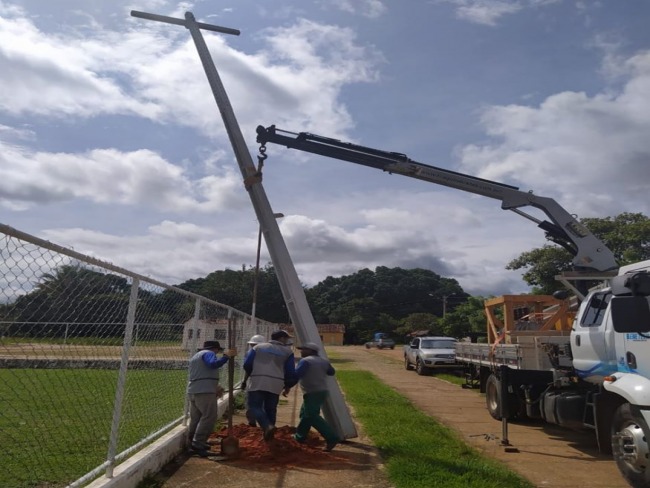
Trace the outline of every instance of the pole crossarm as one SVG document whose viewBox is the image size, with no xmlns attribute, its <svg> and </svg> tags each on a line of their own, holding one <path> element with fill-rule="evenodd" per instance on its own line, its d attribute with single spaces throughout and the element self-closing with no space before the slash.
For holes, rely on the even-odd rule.
<svg viewBox="0 0 650 488">
<path fill-rule="evenodd" d="M 188 23 L 190 22 L 200 29 L 212 31 L 226 34 L 237 35 L 241 35 L 239 30 L 230 28 L 217 26 L 200 22 L 196 22 L 192 12 L 186 12 L 186 20 L 160 15 L 132 10 L 131 12 L 131 16 L 139 18 L 177 25 L 181 25 L 189 29 Z"/>
</svg>

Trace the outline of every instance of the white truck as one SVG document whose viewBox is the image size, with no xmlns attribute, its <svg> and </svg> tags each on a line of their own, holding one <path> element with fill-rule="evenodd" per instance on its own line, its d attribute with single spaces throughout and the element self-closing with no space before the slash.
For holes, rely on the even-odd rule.
<svg viewBox="0 0 650 488">
<path fill-rule="evenodd" d="M 581 303 L 571 325 L 562 327 L 553 319 L 537 330 L 530 320 L 526 330 L 492 330 L 491 340 L 486 344 L 458 344 L 456 351 L 457 359 L 467 365 L 471 380 L 486 393 L 487 408 L 494 417 L 501 420 L 507 433 L 507 419 L 525 415 L 570 428 L 586 428 L 594 430 L 599 448 L 602 452 L 611 452 L 623 477 L 634 487 L 650 488 L 650 315 L 650 261 L 619 267 L 612 252 L 596 237 L 553 199 L 522 191 L 515 187 L 416 162 L 403 154 L 378 150 L 308 133 L 296 133 L 258 126 L 256 139 L 261 145 L 260 152 L 264 158 L 268 142 L 351 162 L 500 200 L 502 208 L 510 210 L 534 222 L 545 232 L 548 239 L 562 246 L 572 254 L 574 271 L 558 277 Z M 543 211 L 551 221 L 542 221 L 521 211 L 528 205 Z M 602 286 L 588 291 L 582 280 L 599 280 Z M 566 301 L 559 301 L 556 307 L 568 306 Z"/>
<path fill-rule="evenodd" d="M 418 375 L 425 375 L 434 369 L 448 369 L 457 367 L 455 347 L 457 342 L 455 338 L 448 337 L 428 336 L 413 338 L 410 343 L 404 346 L 404 365 L 406 370 L 415 370 Z"/>
</svg>

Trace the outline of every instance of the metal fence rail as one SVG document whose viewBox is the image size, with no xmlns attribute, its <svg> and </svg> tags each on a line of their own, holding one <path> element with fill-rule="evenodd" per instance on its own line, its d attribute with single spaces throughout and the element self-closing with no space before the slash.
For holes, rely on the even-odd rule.
<svg viewBox="0 0 650 488">
<path fill-rule="evenodd" d="M 218 340 L 227 345 L 228 317 L 235 323 L 234 342 L 240 352 L 245 352 L 247 338 L 256 333 L 269 335 L 275 324 L 262 321 L 251 324 L 251 316 L 219 303 L 70 250 L 0 224 L 0 434 L 0 487 L 9 488 L 32 486 L 81 486 L 101 474 L 110 474 L 118 463 L 174 426 L 187 422 L 186 384 L 188 359 L 205 340 Z M 237 362 L 235 382 L 241 378 L 241 354 Z"/>
</svg>

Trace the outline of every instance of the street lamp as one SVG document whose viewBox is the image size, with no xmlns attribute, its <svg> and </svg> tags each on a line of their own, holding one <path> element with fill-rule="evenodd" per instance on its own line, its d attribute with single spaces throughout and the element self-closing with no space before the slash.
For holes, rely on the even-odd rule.
<svg viewBox="0 0 650 488">
<path fill-rule="evenodd" d="M 446 314 L 447 306 L 447 299 L 455 295 L 453 294 L 449 295 L 442 295 L 443 313 L 441 318 L 445 318 Z M 428 295 L 434 298 L 440 298 L 440 296 L 429 293 Z"/>
<path fill-rule="evenodd" d="M 258 286 L 258 282 L 260 263 L 261 246 L 262 238 L 262 227 L 260 222 L 258 230 L 258 238 L 256 258 L 256 263 L 254 275 L 254 284 L 252 302 L 251 320 L 251 324 L 255 323 L 256 327 L 256 333 L 258 333 L 256 319 L 256 305 Z M 274 213 L 273 217 L 277 219 L 284 217 L 284 213 Z"/>
</svg>

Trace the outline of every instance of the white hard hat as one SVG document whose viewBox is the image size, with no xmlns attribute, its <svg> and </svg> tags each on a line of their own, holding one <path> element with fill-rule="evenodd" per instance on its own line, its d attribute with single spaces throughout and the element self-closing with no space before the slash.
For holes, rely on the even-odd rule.
<svg viewBox="0 0 650 488">
<path fill-rule="evenodd" d="M 258 344 L 266 342 L 266 338 L 262 335 L 257 334 L 257 335 L 252 336 L 248 342 L 249 345 Z"/>
</svg>

